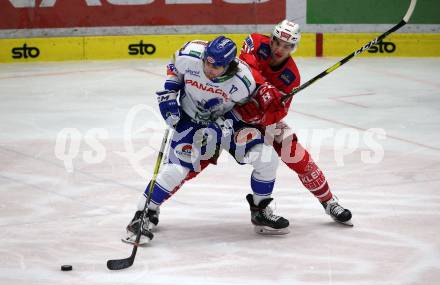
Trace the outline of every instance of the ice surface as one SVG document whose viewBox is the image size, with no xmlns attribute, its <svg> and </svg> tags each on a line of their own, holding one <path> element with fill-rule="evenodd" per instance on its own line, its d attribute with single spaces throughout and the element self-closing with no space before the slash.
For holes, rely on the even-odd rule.
<svg viewBox="0 0 440 285">
<path fill-rule="evenodd" d="M 355 227 L 349 228 L 333 223 L 316 199 L 303 188 L 295 174 L 281 164 L 274 194 L 276 213 L 291 220 L 291 234 L 279 237 L 259 236 L 253 232 L 245 196 L 249 191 L 250 166 L 238 166 L 228 155 L 223 154 L 217 166 L 212 166 L 186 185 L 161 207 L 160 227 L 152 243 L 139 251 L 133 267 L 118 273 L 106 270 L 106 260 L 129 257 L 132 248 L 120 241 L 146 183 L 151 176 L 164 129 L 153 92 L 161 88 L 165 72 L 165 62 L 121 61 L 0 65 L 0 284 L 173 284 L 177 285 L 258 284 L 436 284 L 440 278 L 440 59 L 359 58 L 353 60 L 297 95 L 286 120 L 297 132 L 301 142 L 309 148 L 342 204 L 353 211 Z M 338 59 L 297 59 L 303 82 L 333 64 Z M 73 264 L 73 272 L 60 272 L 61 264 Z"/>
</svg>

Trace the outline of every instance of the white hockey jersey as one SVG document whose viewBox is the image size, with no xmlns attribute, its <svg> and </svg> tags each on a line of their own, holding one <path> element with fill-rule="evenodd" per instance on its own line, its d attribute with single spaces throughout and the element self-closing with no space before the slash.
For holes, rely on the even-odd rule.
<svg viewBox="0 0 440 285">
<path fill-rule="evenodd" d="M 222 76 L 213 81 L 206 77 L 203 70 L 203 53 L 206 46 L 207 42 L 203 41 L 193 41 L 188 43 L 181 49 L 175 53 L 174 64 L 176 76 L 174 79 L 184 83 L 184 93 L 180 97 L 180 104 L 185 113 L 198 122 L 215 121 L 218 117 L 231 110 L 236 103 L 242 103 L 250 97 L 256 86 L 250 70 L 248 66 L 240 60 L 236 59 L 239 63 L 238 67 L 239 71 L 235 74 Z"/>
</svg>

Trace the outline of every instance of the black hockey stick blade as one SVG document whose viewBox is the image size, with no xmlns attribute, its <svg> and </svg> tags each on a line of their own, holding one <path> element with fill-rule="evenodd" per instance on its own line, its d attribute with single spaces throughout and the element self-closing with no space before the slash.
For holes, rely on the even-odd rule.
<svg viewBox="0 0 440 285">
<path fill-rule="evenodd" d="M 134 262 L 134 258 L 130 257 L 129 258 L 116 260 L 108 260 L 107 263 L 107 268 L 110 270 L 118 270 L 125 269 L 131 266 Z"/>
<path fill-rule="evenodd" d="M 133 265 L 136 254 L 137 249 L 137 245 L 134 245 L 134 247 L 131 256 L 127 258 L 123 259 L 108 260 L 107 263 L 107 268 L 110 270 L 118 270 L 125 269 Z"/>
</svg>

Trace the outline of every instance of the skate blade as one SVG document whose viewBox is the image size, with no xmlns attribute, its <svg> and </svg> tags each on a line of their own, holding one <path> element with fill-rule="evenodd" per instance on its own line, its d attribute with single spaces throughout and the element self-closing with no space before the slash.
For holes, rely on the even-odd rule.
<svg viewBox="0 0 440 285">
<path fill-rule="evenodd" d="M 350 221 L 352 220 L 345 221 L 347 222 L 342 222 L 335 219 L 333 220 L 338 223 L 349 227 L 353 227 L 355 225 Z"/>
<path fill-rule="evenodd" d="M 290 233 L 290 230 L 287 228 L 279 229 L 275 229 L 263 226 L 254 226 L 254 231 L 259 234 L 264 235 L 284 235 Z"/>
</svg>

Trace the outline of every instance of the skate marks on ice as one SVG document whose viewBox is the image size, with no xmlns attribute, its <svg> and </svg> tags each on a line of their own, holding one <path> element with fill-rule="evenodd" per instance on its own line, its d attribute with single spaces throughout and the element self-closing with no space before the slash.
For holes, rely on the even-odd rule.
<svg viewBox="0 0 440 285">
<path fill-rule="evenodd" d="M 377 164 L 363 164 L 360 158 L 361 148 L 343 158 L 343 167 L 335 164 L 334 143 L 323 143 L 319 162 L 340 202 L 353 212 L 354 229 L 335 223 L 285 166 L 280 165 L 274 198 L 274 211 L 291 221 L 290 235 L 278 237 L 261 236 L 254 233 L 245 196 L 248 192 L 250 169 L 225 158 L 185 186 L 163 207 L 159 227 L 151 244 L 140 249 L 133 268 L 119 272 L 109 272 L 105 266 L 106 259 L 127 257 L 132 249 L 119 240 L 137 202 L 138 196 L 145 186 L 145 178 L 155 159 L 154 155 L 146 156 L 140 164 L 146 168 L 141 177 L 128 160 L 114 152 L 124 150 L 123 122 L 130 108 L 140 103 L 155 105 L 154 91 L 160 88 L 159 77 L 153 74 L 161 74 L 165 64 L 151 65 L 137 62 L 67 63 L 32 65 L 8 65 L 0 71 L 0 119 L 0 184 L 0 284 L 216 284 L 396 284 L 435 284 L 440 278 L 440 244 L 437 237 L 440 230 L 440 170 L 438 126 L 439 117 L 432 109 L 438 105 L 438 88 L 428 82 L 435 82 L 439 64 L 436 60 L 386 60 L 386 73 L 401 74 L 409 78 L 388 78 L 379 72 L 384 66 L 384 62 L 360 59 L 294 98 L 294 110 L 328 119 L 324 120 L 295 113 L 288 116 L 289 124 L 307 129 L 343 128 L 339 122 L 362 130 L 381 126 L 389 134 L 417 144 L 391 138 L 381 141 L 385 150 L 384 160 Z M 66 127 L 77 128 L 84 135 L 91 127 L 108 129 L 109 138 L 101 141 L 107 152 L 106 159 L 96 164 L 87 164 L 79 155 L 74 161 L 74 173 L 68 173 L 63 164 L 53 153 L 57 132 Z M 309 78 L 321 70 L 325 60 L 303 60 L 303 78 Z M 350 102 L 361 104 L 368 108 L 343 103 L 327 98 L 368 92 L 376 95 L 350 98 Z M 73 264 L 72 272 L 60 272 L 60 264 Z M 139 138 L 134 145 L 141 148 L 144 140 Z M 90 149 L 83 143 L 81 153 Z M 340 82 L 345 82 L 342 94 Z M 364 70 L 370 67 L 376 72 Z"/>
<path fill-rule="evenodd" d="M 14 233 L 15 239 L 4 239 L 3 246 L 14 249 L 3 254 L 9 262 L 1 266 L 5 280 L 19 281 L 34 280 L 46 281 L 50 284 L 69 284 L 73 280 L 97 284 L 105 281 L 112 285 L 121 282 L 140 284 L 147 278 L 154 284 L 170 284 L 178 281 L 184 284 L 216 284 L 220 283 L 243 284 L 250 282 L 258 284 L 288 284 L 294 281 L 299 284 L 330 284 L 330 280 L 345 284 L 393 284 L 393 280 L 408 280 L 421 278 L 428 268 L 435 267 L 438 260 L 435 248 L 430 241 L 423 241 L 423 237 L 417 238 L 411 237 L 412 222 L 407 225 L 408 233 L 393 224 L 401 223 L 399 219 L 375 222 L 362 215 L 370 207 L 361 208 L 354 229 L 347 230 L 330 222 L 321 209 L 317 210 L 314 204 L 306 205 L 301 212 L 293 217 L 293 226 L 291 234 L 282 238 L 266 238 L 253 233 L 246 208 L 239 202 L 226 204 L 229 210 L 224 212 L 214 204 L 207 203 L 206 208 L 193 203 L 191 195 L 182 194 L 180 199 L 163 213 L 161 227 L 151 245 L 140 250 L 134 268 L 116 275 L 109 275 L 103 262 L 106 258 L 126 255 L 131 250 L 115 238 L 126 224 L 127 216 L 117 215 L 69 219 L 65 223 L 66 228 L 53 235 L 54 229 L 58 228 L 61 221 L 42 223 L 25 227 L 11 225 L 9 233 Z M 67 278 L 58 274 L 56 264 L 67 260 L 75 265 L 75 276 Z M 294 205 L 300 205 L 304 198 L 296 194 L 294 199 L 288 200 Z M 283 213 L 296 213 L 282 202 Z M 403 266 L 418 260 L 414 267 Z M 230 190 L 223 193 L 227 201 Z M 24 239 L 32 235 L 32 242 Z M 21 253 L 21 260 L 16 257 Z M 230 218 L 224 219 L 226 213 Z"/>
</svg>

